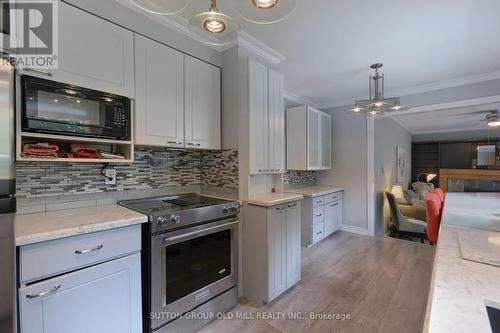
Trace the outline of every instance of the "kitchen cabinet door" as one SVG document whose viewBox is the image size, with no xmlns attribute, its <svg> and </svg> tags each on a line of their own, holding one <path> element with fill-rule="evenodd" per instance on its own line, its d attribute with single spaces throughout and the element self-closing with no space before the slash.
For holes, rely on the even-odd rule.
<svg viewBox="0 0 500 333">
<path fill-rule="evenodd" d="M 331 118 L 328 114 L 322 113 L 320 115 L 320 126 L 321 130 L 320 133 L 321 139 L 320 137 L 321 156 L 320 161 L 321 161 L 320 165 L 321 169 L 331 169 Z"/>
<path fill-rule="evenodd" d="M 27 70 L 26 74 L 44 77 L 54 80 L 88 88 L 121 95 L 130 97 L 134 97 L 134 46 L 133 33 L 130 31 L 63 2 L 58 3 L 58 23 L 59 27 L 58 34 L 58 69 L 44 71 Z"/>
<path fill-rule="evenodd" d="M 248 93 L 249 111 L 249 123 L 250 167 L 250 174 L 265 174 L 269 172 L 269 110 L 268 69 L 267 67 L 256 62 L 250 60 L 248 67 L 248 79 L 249 89 Z"/>
<path fill-rule="evenodd" d="M 320 131 L 321 129 L 320 124 L 320 120 L 321 114 L 315 109 L 308 107 L 308 127 L 307 131 L 308 141 L 308 170 L 316 170 L 320 169 L 320 159 L 321 155 L 320 138 Z"/>
<path fill-rule="evenodd" d="M 290 203 L 286 211 L 287 219 L 287 228 L 286 232 L 287 236 L 287 288 L 290 288 L 300 280 L 301 272 L 301 216 L 300 205 L 296 203 Z"/>
<path fill-rule="evenodd" d="M 24 287 L 19 290 L 20 326 L 20 333 L 107 333 L 111 332 L 132 333 L 142 332 L 141 277 L 140 254 L 135 254 L 130 256 L 118 259 L 70 273 Z"/>
<path fill-rule="evenodd" d="M 342 201 L 338 201 L 330 203 L 325 205 L 325 229 L 324 233 L 325 237 L 327 237 L 340 229 L 342 221 Z"/>
<path fill-rule="evenodd" d="M 184 147 L 184 58 L 183 54 L 173 49 L 137 34 L 135 40 L 136 82 L 135 125 L 135 144 L 157 146 Z"/>
<path fill-rule="evenodd" d="M 284 79 L 282 75 L 275 71 L 269 69 L 269 167 L 270 173 L 283 173 L 285 168 L 285 120 L 284 97 Z"/>
<path fill-rule="evenodd" d="M 286 206 L 281 206 L 270 209 L 268 215 L 267 229 L 268 235 L 268 283 L 267 302 L 271 301 L 284 292 L 287 288 L 287 217 Z"/>
<path fill-rule="evenodd" d="M 191 147 L 205 149 L 221 149 L 221 112 L 220 69 L 205 62 L 189 56 L 185 56 L 185 135 L 186 147 Z"/>
</svg>

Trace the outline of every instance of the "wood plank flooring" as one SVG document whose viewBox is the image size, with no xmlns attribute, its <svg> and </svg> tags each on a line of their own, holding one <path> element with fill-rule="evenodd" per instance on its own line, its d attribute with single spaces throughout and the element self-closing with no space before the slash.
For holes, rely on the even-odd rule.
<svg viewBox="0 0 500 333">
<path fill-rule="evenodd" d="M 357 235 L 345 232 L 338 232 L 314 247 L 302 250 L 302 279 L 295 287 L 272 303 L 258 307 L 248 303 L 239 304 L 230 314 L 238 318 L 217 320 L 202 329 L 202 333 L 254 333 L 304 332 L 363 333 L 377 332 L 390 333 L 420 333 L 422 329 L 433 264 L 435 247 L 403 240 L 385 237 L 372 237 Z M 350 319 L 311 319 L 310 314 L 349 314 Z M 300 313 L 301 318 L 289 318 L 292 313 Z M 278 318 L 267 317 L 273 315 Z"/>
</svg>

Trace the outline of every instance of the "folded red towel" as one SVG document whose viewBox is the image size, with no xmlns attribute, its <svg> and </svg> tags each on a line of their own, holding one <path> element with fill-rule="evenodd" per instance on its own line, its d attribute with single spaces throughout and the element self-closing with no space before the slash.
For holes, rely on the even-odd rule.
<svg viewBox="0 0 500 333">
<path fill-rule="evenodd" d="M 21 154 L 22 157 L 26 157 L 47 158 L 54 158 L 58 157 L 57 150 L 58 152 L 59 148 L 56 144 L 42 143 L 28 143 L 23 145 L 23 148 Z"/>
</svg>

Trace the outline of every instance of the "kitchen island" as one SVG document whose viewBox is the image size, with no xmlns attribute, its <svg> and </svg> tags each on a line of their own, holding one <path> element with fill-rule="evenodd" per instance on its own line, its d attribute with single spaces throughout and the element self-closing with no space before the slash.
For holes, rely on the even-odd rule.
<svg viewBox="0 0 500 333">
<path fill-rule="evenodd" d="M 480 262 L 462 259 L 462 255 L 469 249 L 487 248 L 491 253 L 483 253 L 484 257 L 497 257 L 500 253 L 500 194 L 486 193 L 448 193 L 446 197 L 437 247 L 424 327 L 424 332 L 436 333 L 441 332 L 492 332 L 486 309 L 486 304 L 500 309 L 500 267 Z"/>
</svg>

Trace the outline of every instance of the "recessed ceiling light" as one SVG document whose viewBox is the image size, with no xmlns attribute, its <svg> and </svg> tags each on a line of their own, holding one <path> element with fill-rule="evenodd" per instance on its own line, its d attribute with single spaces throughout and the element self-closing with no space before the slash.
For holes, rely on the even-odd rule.
<svg viewBox="0 0 500 333">
<path fill-rule="evenodd" d="M 267 9 L 274 7 L 278 2 L 278 0 L 252 0 L 253 5 L 258 8 Z"/>
</svg>

